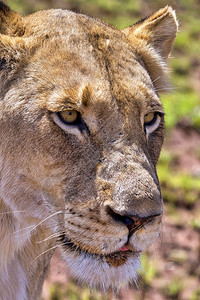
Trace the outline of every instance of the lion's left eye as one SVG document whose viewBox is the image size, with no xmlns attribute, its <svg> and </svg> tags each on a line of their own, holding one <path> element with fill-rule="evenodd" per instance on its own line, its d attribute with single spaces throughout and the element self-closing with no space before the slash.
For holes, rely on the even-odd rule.
<svg viewBox="0 0 200 300">
<path fill-rule="evenodd" d="M 144 118 L 144 130 L 147 135 L 151 133 L 157 129 L 160 124 L 161 120 L 161 114 L 158 112 L 152 112 L 150 113 L 145 115 Z"/>
<path fill-rule="evenodd" d="M 89 130 L 80 113 L 80 112 L 77 111 L 72 109 L 67 109 L 62 111 L 51 113 L 51 116 L 56 125 L 57 125 L 63 130 L 68 133 L 76 135 L 77 137 L 81 139 L 82 137 L 81 133 L 84 131 L 86 131 L 89 135 Z"/>
<path fill-rule="evenodd" d="M 64 111 L 58 112 L 57 114 L 61 122 L 65 123 L 63 124 L 71 125 L 75 125 L 76 123 L 80 121 L 80 115 L 78 111 L 74 110 L 66 110 Z"/>
</svg>

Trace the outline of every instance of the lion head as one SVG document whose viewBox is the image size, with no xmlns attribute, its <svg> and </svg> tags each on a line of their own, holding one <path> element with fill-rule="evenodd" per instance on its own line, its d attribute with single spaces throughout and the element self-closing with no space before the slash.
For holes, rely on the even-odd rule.
<svg viewBox="0 0 200 300">
<path fill-rule="evenodd" d="M 59 248 L 72 276 L 92 287 L 104 290 L 117 289 L 122 285 L 136 279 L 140 263 L 140 253 L 157 240 L 159 236 L 163 211 L 163 203 L 156 171 L 156 167 L 164 136 L 164 111 L 157 92 L 166 88 L 166 60 L 172 48 L 177 30 L 177 23 L 175 14 L 171 7 L 166 7 L 129 28 L 121 31 L 99 20 L 65 10 L 52 10 L 39 12 L 26 17 L 22 17 L 0 2 L 0 49 L 1 53 L 0 64 L 1 96 L 0 106 L 0 131 L 2 142 L 0 148 L 1 171 L 0 206 L 2 214 L 1 223 L 2 248 L 0 257 L 1 274 L 7 269 L 7 276 L 1 275 L 0 289 L 6 298 L 8 294 L 7 285 L 12 286 L 11 295 L 20 294 L 19 299 L 36 299 L 40 292 L 42 284 L 52 253 L 49 249 Z M 21 281 L 17 280 L 20 272 Z"/>
</svg>

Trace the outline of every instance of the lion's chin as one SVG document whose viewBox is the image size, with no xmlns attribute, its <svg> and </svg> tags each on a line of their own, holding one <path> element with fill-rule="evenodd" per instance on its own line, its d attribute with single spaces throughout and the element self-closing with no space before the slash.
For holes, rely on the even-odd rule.
<svg viewBox="0 0 200 300">
<path fill-rule="evenodd" d="M 114 254 L 109 256 L 102 256 L 93 254 L 89 254 L 88 252 L 75 251 L 71 249 L 63 249 L 63 247 L 61 251 L 64 260 L 66 261 L 69 272 L 71 276 L 81 284 L 86 284 L 90 287 L 104 292 L 111 291 L 117 293 L 122 286 L 126 286 L 130 283 L 137 281 L 138 273 L 141 267 L 140 258 L 140 254 L 138 253 L 130 252 L 118 254 Z"/>
</svg>

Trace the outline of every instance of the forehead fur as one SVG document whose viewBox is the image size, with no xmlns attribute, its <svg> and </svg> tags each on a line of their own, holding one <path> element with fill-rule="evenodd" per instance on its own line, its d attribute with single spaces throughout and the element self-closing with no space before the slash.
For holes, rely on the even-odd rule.
<svg viewBox="0 0 200 300">
<path fill-rule="evenodd" d="M 91 89 L 95 90 L 94 94 L 100 92 L 100 83 L 103 84 L 105 90 L 114 93 L 121 88 L 121 93 L 130 93 L 126 98 L 132 98 L 131 94 L 136 92 L 138 83 L 138 78 L 142 75 L 145 80 L 140 80 L 141 86 L 140 92 L 145 91 L 145 85 L 147 85 L 147 89 L 153 89 L 150 78 L 144 67 L 145 65 L 136 48 L 131 44 L 123 33 L 116 29 L 98 20 L 81 15 L 77 15 L 71 12 L 59 10 L 53 10 L 45 12 L 40 19 L 40 12 L 25 18 L 26 29 L 25 36 L 27 37 L 31 36 L 40 41 L 40 49 L 37 49 L 35 60 L 31 59 L 37 67 L 38 56 L 45 73 L 45 78 L 51 77 L 57 87 L 67 85 L 74 96 L 70 98 L 76 99 L 74 92 L 77 88 L 76 94 L 81 98 L 80 93 L 90 84 L 90 94 L 86 88 L 83 98 L 86 100 L 85 95 L 91 94 Z M 59 19 L 59 26 L 55 26 Z M 58 77 L 57 70 L 59 70 L 60 74 Z M 69 89 L 65 92 L 69 93 Z M 112 85 L 112 90 L 109 86 Z"/>
<path fill-rule="evenodd" d="M 16 58 L 16 49 L 27 49 L 31 55 L 35 53 L 35 49 L 41 48 L 44 55 L 48 54 L 48 58 L 52 56 L 60 56 L 61 62 L 65 57 L 65 62 L 71 60 L 82 72 L 85 68 L 80 65 L 82 61 L 88 61 L 89 66 L 91 54 L 95 54 L 99 64 L 105 68 L 109 69 L 109 61 L 107 57 L 112 57 L 115 62 L 119 66 L 125 65 L 125 69 L 130 70 L 126 65 L 133 64 L 136 60 L 148 72 L 155 88 L 159 90 L 165 89 L 166 83 L 165 77 L 166 69 L 166 65 L 165 61 L 171 50 L 177 31 L 177 23 L 174 11 L 168 6 L 158 11 L 150 17 L 145 19 L 133 26 L 126 29 L 122 32 L 111 26 L 106 24 L 100 20 L 91 18 L 83 15 L 57 9 L 53 10 L 38 12 L 23 18 L 11 10 L 5 5 L 1 3 L 1 23 L 0 32 L 11 37 L 18 37 L 18 39 L 10 39 L 9 44 L 5 36 L 1 37 L 1 48 L 3 47 L 4 56 L 6 56 L 7 49 L 4 44 L 5 40 L 12 50 L 17 43 L 18 46 L 13 53 L 13 58 Z M 50 47 L 49 41 L 54 41 L 54 47 Z M 133 79 L 135 75 L 134 72 L 129 72 Z M 19 37 L 23 37 L 20 41 Z"/>
</svg>

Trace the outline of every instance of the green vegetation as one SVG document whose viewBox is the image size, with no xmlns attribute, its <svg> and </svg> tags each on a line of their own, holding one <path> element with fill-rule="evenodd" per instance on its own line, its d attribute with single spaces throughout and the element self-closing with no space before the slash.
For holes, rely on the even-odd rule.
<svg viewBox="0 0 200 300">
<path fill-rule="evenodd" d="M 170 62 L 172 88 L 172 92 L 161 96 L 166 114 L 166 129 L 168 138 L 175 132 L 178 126 L 183 132 L 186 128 L 189 133 L 196 132 L 195 139 L 200 139 L 200 20 L 199 16 L 200 10 L 200 0 L 148 0 L 42 0 L 8 0 L 7 3 L 15 10 L 23 14 L 30 13 L 42 9 L 57 7 L 69 9 L 103 19 L 121 29 L 132 24 L 153 11 L 170 3 L 176 9 L 180 25 L 180 31 L 177 38 Z M 200 272 L 198 268 L 200 257 L 200 242 L 198 242 L 198 236 L 200 232 L 200 170 L 194 174 L 191 169 L 183 170 L 180 161 L 180 156 L 185 155 L 184 146 L 181 154 L 171 150 L 167 139 L 158 167 L 158 172 L 167 214 L 167 219 L 171 226 L 169 230 L 182 230 L 183 233 L 189 230 L 190 239 L 187 245 L 173 239 L 165 243 L 163 237 L 162 242 L 165 246 L 161 247 L 158 260 L 151 261 L 148 254 L 142 255 L 143 269 L 143 282 L 140 293 L 135 291 L 132 299 L 153 299 L 152 293 L 158 293 L 162 299 L 188 299 L 195 300 L 200 299 L 200 293 L 199 284 Z M 97 293 L 92 293 L 87 289 L 78 288 L 71 280 L 66 288 L 61 285 L 51 285 L 51 300 L 103 300 L 107 298 Z M 200 162 L 200 148 L 196 148 L 188 154 Z M 193 240 L 197 241 L 195 245 L 189 247 Z M 178 271 L 181 277 L 176 275 Z M 183 293 L 187 295 L 182 298 Z"/>
<path fill-rule="evenodd" d="M 154 261 L 149 259 L 149 257 L 148 253 L 143 253 L 141 257 L 142 266 L 143 268 L 141 273 L 143 278 L 143 283 L 147 286 L 151 286 L 153 278 L 157 276 L 158 271 L 154 262 Z"/>
<path fill-rule="evenodd" d="M 175 160 L 177 160 L 177 157 L 173 157 L 172 153 L 166 152 L 162 152 L 157 170 L 158 172 L 158 176 L 160 180 L 162 187 L 163 198 L 171 204 L 176 206 L 180 205 L 188 207 L 194 205 L 200 198 L 200 181 L 199 176 L 195 177 L 188 174 L 183 173 L 172 170 L 173 165 Z"/>
<path fill-rule="evenodd" d="M 59 284 L 53 285 L 51 287 L 50 295 L 50 299 L 48 300 L 62 300 L 66 299 L 75 300 L 109 300 L 109 298 L 97 292 L 91 291 L 87 288 L 81 288 L 76 285 L 71 279 L 68 284 L 67 290 L 63 285 Z"/>
<path fill-rule="evenodd" d="M 181 282 L 179 278 L 177 278 L 171 282 L 163 288 L 163 291 L 166 296 L 170 298 L 168 299 L 182 299 L 178 296 L 180 296 L 181 291 L 183 287 L 183 283 Z"/>
</svg>

